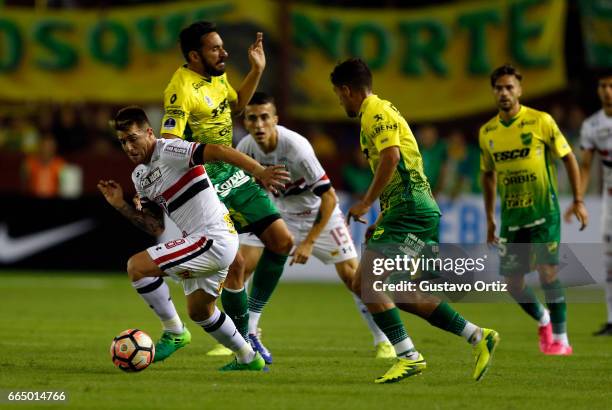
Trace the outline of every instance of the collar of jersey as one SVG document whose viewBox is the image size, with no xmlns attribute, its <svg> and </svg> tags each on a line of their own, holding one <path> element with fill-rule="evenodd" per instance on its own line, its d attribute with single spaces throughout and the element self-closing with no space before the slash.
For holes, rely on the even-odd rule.
<svg viewBox="0 0 612 410">
<path fill-rule="evenodd" d="M 185 64 L 181 67 L 183 68 L 189 72 L 191 76 L 192 75 L 197 76 L 198 78 L 203 80 L 209 83 L 212 83 L 212 76 L 209 78 L 204 77 L 198 73 L 188 68 L 187 64 Z"/>
<path fill-rule="evenodd" d="M 371 94 L 363 100 L 360 109 L 359 113 L 359 117 L 360 119 L 363 113 L 367 108 L 367 105 L 369 105 L 369 103 L 377 98 L 377 95 L 373 94 Z"/>
<path fill-rule="evenodd" d="M 502 119 L 501 116 L 502 115 L 498 115 L 499 122 L 505 127 L 507 128 L 511 126 L 522 114 L 524 112 L 524 108 L 525 108 L 522 104 L 517 114 L 507 122 Z"/>
</svg>

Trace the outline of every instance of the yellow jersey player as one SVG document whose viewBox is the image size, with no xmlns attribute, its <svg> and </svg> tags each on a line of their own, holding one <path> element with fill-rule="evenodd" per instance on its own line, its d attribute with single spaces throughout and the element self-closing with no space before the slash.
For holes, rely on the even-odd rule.
<svg viewBox="0 0 612 410">
<path fill-rule="evenodd" d="M 375 225 L 369 229 L 371 233 L 353 284 L 353 291 L 364 298 L 361 292 L 362 280 L 372 274 L 372 263 L 377 254 L 370 248 L 382 245 L 401 245 L 418 255 L 428 247 L 433 248 L 437 245 L 440 213 L 423 170 L 422 159 L 415 139 L 406 121 L 392 104 L 372 93 L 372 75 L 365 62 L 359 59 L 349 59 L 337 65 L 331 74 L 333 89 L 349 117 L 359 117 L 361 126 L 360 135 L 360 145 L 370 164 L 374 177 L 364 198 L 348 210 L 349 217 L 364 223 L 362 216 L 368 212 L 375 200 L 380 199 L 382 211 Z M 487 370 L 499 338 L 496 331 L 479 327 L 466 320 L 447 303 L 433 296 L 411 291 L 411 303 L 398 303 L 397 307 L 380 291 L 372 297 L 374 304 L 364 300 L 375 322 L 393 344 L 397 357 L 396 362 L 384 375 L 376 379 L 375 383 L 391 383 L 422 372 L 427 366 L 422 355 L 417 352 L 403 325 L 397 308 L 420 316 L 432 325 L 463 337 L 472 345 L 475 358 L 474 380 L 480 380 Z"/>
<path fill-rule="evenodd" d="M 189 138 L 201 143 L 232 145 L 232 114 L 240 114 L 255 91 L 265 66 L 262 33 L 258 33 L 255 43 L 250 47 L 248 53 L 251 69 L 236 92 L 230 84 L 225 73 L 225 66 L 228 55 L 214 23 L 196 22 L 180 32 L 180 45 L 186 64 L 176 70 L 164 92 L 165 115 L 162 120 L 162 136 L 166 138 Z M 229 271 L 221 298 L 225 311 L 234 321 L 240 331 L 262 355 L 268 364 L 272 362 L 272 356 L 261 343 L 257 334 L 248 334 L 249 313 L 256 321 L 277 285 L 292 245 L 292 238 L 278 211 L 263 189 L 241 170 L 226 163 L 218 162 L 207 166 L 207 171 L 220 199 L 228 209 L 238 232 L 252 232 L 260 238 L 266 247 L 254 274 L 251 293 L 248 299 L 244 287 L 244 262 L 239 253 Z M 222 348 L 221 354 L 232 353 Z"/>
<path fill-rule="evenodd" d="M 582 224 L 582 229 L 587 225 L 588 215 L 581 196 L 578 165 L 570 146 L 549 114 L 519 104 L 521 94 L 521 75 L 512 65 L 505 65 L 496 69 L 491 75 L 491 84 L 499 113 L 480 128 L 479 139 L 484 200 L 487 219 L 487 243 L 497 243 L 500 250 L 500 273 L 505 277 L 509 292 L 525 311 L 539 323 L 539 343 L 541 352 L 551 355 L 572 355 L 572 349 L 567 338 L 565 292 L 557 276 L 558 257 L 560 237 L 560 218 L 557 190 L 555 159 L 561 158 L 567 170 L 574 197 L 572 212 Z M 540 280 L 546 296 L 548 311 L 524 282 L 524 275 L 532 270 L 533 262 L 540 276 Z M 501 199 L 501 226 L 499 239 L 494 236 L 496 227 L 494 217 L 496 184 Z"/>
</svg>

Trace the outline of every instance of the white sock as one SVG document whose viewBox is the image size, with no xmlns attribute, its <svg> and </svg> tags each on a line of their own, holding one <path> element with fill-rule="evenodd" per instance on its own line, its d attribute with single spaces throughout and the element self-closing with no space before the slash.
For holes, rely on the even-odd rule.
<svg viewBox="0 0 612 410">
<path fill-rule="evenodd" d="M 262 313 L 260 312 L 254 312 L 249 310 L 248 331 L 249 334 L 257 334 L 257 330 L 259 321 Z"/>
<path fill-rule="evenodd" d="M 175 333 L 181 333 L 183 330 L 183 324 L 178 315 L 170 296 L 169 288 L 162 277 L 145 277 L 136 281 L 132 282 L 132 285 L 149 306 L 151 307 L 162 322 L 163 329 Z"/>
<path fill-rule="evenodd" d="M 606 299 L 607 305 L 607 316 L 608 320 L 607 321 L 608 323 L 612 323 L 612 278 L 608 277 L 606 281 L 605 288 Z"/>
<path fill-rule="evenodd" d="M 553 332 L 553 341 L 558 341 L 565 345 L 569 345 L 569 341 L 568 338 L 567 333 L 558 334 L 554 334 Z"/>
<path fill-rule="evenodd" d="M 545 326 L 547 326 L 550 322 L 550 316 L 549 311 L 548 309 L 544 309 L 544 312 L 538 322 L 540 327 Z"/>
<path fill-rule="evenodd" d="M 169 331 L 173 333 L 182 333 L 184 329 L 184 325 L 181 320 L 178 314 L 175 315 L 175 316 L 170 319 L 166 320 L 162 320 L 163 329 L 167 331 Z"/>
<path fill-rule="evenodd" d="M 408 358 L 413 360 L 418 358 L 418 353 L 415 349 L 415 347 L 410 337 L 407 338 L 398 343 L 393 346 L 397 356 L 402 357 Z"/>
<path fill-rule="evenodd" d="M 479 327 L 468 321 L 466 321 L 466 325 L 462 331 L 461 334 L 470 344 L 474 345 L 478 343 L 482 338 L 482 331 Z"/>
<path fill-rule="evenodd" d="M 365 305 L 359 297 L 353 293 L 352 293 L 355 303 L 363 319 L 366 323 L 373 337 L 375 346 L 382 342 L 386 342 L 389 343 L 389 341 L 385 334 L 381 331 L 377 324 L 374 321 L 371 314 Z"/>
<path fill-rule="evenodd" d="M 249 363 L 254 359 L 255 353 L 249 343 L 247 343 L 237 330 L 231 318 L 223 313 L 215 305 L 215 309 L 210 317 L 204 321 L 196 322 L 200 326 L 215 339 L 220 343 L 234 352 L 239 363 Z"/>
</svg>

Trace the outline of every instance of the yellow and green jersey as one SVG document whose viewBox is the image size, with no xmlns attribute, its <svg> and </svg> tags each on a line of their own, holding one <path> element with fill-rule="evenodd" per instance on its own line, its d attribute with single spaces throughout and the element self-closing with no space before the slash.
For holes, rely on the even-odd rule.
<svg viewBox="0 0 612 410">
<path fill-rule="evenodd" d="M 557 194 L 557 175 L 554 159 L 563 157 L 572 151 L 570 146 L 549 114 L 526 107 L 522 105 L 517 115 L 508 122 L 504 122 L 499 115 L 490 120 L 480 128 L 479 139 L 481 154 L 481 171 L 497 171 L 497 186 L 501 201 L 501 212 L 502 226 L 511 229 L 534 226 L 545 223 L 554 215 L 559 213 Z"/>
<path fill-rule="evenodd" d="M 232 146 L 232 121 L 230 104 L 237 100 L 237 94 L 228 81 L 226 75 L 214 76 L 208 79 L 182 65 L 174 74 L 164 92 L 164 106 L 165 112 L 162 122 L 161 133 L 169 133 L 182 138 L 189 138 L 202 143 L 212 143 Z M 221 162 L 206 165 L 207 170 L 215 184 L 220 180 L 225 180 L 235 173 L 236 168 Z"/>
<path fill-rule="evenodd" d="M 359 115 L 361 124 L 360 137 L 360 145 L 369 162 L 372 172 L 375 173 L 380 161 L 380 152 L 386 148 L 395 146 L 399 148 L 400 154 L 400 160 L 394 172 L 391 180 L 384 189 L 380 197 L 381 210 L 384 214 L 399 205 L 406 206 L 409 216 L 417 216 L 441 213 L 434 199 L 428 182 L 423 170 L 423 161 L 418 149 L 417 143 L 406 121 L 391 103 L 374 95 L 370 95 L 363 101 Z"/>
</svg>

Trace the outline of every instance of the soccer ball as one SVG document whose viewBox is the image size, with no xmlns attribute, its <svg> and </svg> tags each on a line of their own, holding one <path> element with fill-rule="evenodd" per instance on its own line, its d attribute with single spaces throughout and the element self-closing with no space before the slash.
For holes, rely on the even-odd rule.
<svg viewBox="0 0 612 410">
<path fill-rule="evenodd" d="M 122 332 L 114 338 L 110 348 L 110 355 L 115 366 L 124 371 L 129 372 L 135 372 L 143 370 L 152 363 L 155 353 L 155 346 L 149 335 L 142 331 L 137 329 L 129 329 Z"/>
</svg>

